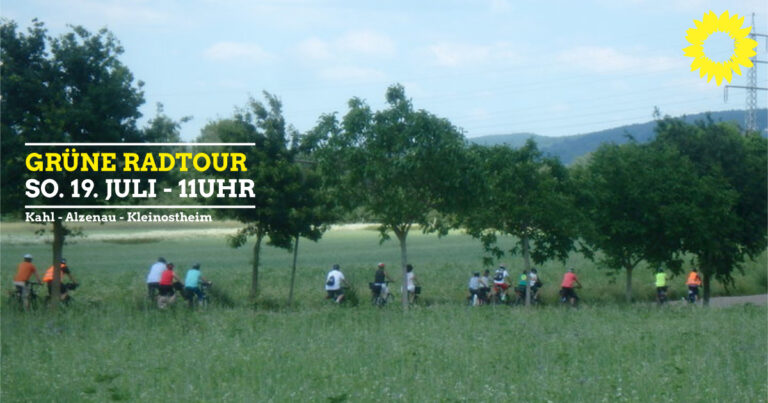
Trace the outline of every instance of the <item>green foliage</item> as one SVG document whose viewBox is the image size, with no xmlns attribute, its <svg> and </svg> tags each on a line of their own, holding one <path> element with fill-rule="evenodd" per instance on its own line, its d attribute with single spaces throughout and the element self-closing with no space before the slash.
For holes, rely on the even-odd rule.
<svg viewBox="0 0 768 403">
<path fill-rule="evenodd" d="M 435 211 L 445 214 L 456 211 L 463 203 L 462 191 L 468 184 L 463 170 L 468 166 L 465 154 L 465 141 L 461 132 L 447 120 L 439 118 L 423 110 L 415 110 L 401 85 L 393 85 L 386 92 L 387 109 L 375 112 L 359 98 L 349 100 L 349 110 L 340 122 L 332 115 L 324 115 L 314 129 L 308 133 L 306 140 L 307 147 L 315 147 L 319 168 L 331 198 L 347 211 L 363 208 L 374 221 L 381 224 L 379 228 L 382 242 L 388 239 L 391 231 L 397 236 L 401 247 L 401 262 L 404 279 L 407 259 L 406 238 L 413 225 L 419 225 L 424 232 L 446 233 L 448 227 L 445 220 L 434 220 Z M 403 305 L 407 305 L 407 300 L 403 297 Z"/>
<path fill-rule="evenodd" d="M 507 251 L 513 255 L 524 252 L 524 238 L 533 242 L 529 253 L 534 262 L 540 264 L 552 258 L 564 260 L 572 249 L 579 225 L 580 214 L 574 206 L 570 179 L 567 170 L 558 160 L 544 157 L 533 141 L 529 140 L 523 148 L 515 149 L 504 146 L 485 147 L 475 146 L 472 150 L 474 165 L 482 171 L 476 172 L 470 192 L 475 202 L 463 213 L 464 224 L 470 234 L 481 240 L 485 250 L 495 258 L 501 258 L 505 252 L 498 244 L 498 236 L 511 235 L 519 240 Z M 488 256 L 485 263 L 490 264 Z"/>
<path fill-rule="evenodd" d="M 302 168 L 297 162 L 297 155 L 300 150 L 297 145 L 297 135 L 291 127 L 287 126 L 282 115 L 282 106 L 277 96 L 264 92 L 266 104 L 251 98 L 248 107 L 237 111 L 232 119 L 219 120 L 206 126 L 198 140 L 202 142 L 255 142 L 255 147 L 218 147 L 217 152 L 237 152 L 246 154 L 246 171 L 216 172 L 217 178 L 248 179 L 253 180 L 255 197 L 248 199 L 255 209 L 233 209 L 221 211 L 222 216 L 238 220 L 244 224 L 228 241 L 230 246 L 237 247 L 244 245 L 249 237 L 255 237 L 251 290 L 250 294 L 252 298 L 258 293 L 259 283 L 258 278 L 259 256 L 262 240 L 267 236 L 269 245 L 290 250 L 295 236 L 302 236 L 315 241 L 321 237 L 328 219 L 326 199 L 320 188 L 320 181 L 316 173 L 308 167 Z M 212 202 L 219 204 L 243 204 L 239 199 L 221 198 Z M 290 144 L 296 145 L 289 149 Z"/>
<path fill-rule="evenodd" d="M 731 283 L 733 270 L 740 270 L 746 257 L 753 258 L 765 249 L 768 238 L 768 229 L 765 224 L 768 220 L 768 140 L 755 133 L 741 134 L 737 128 L 730 124 L 703 121 L 693 125 L 667 118 L 659 122 L 657 129 L 657 147 L 672 146 L 691 163 L 691 170 L 698 180 L 694 186 L 687 189 L 694 199 L 689 208 L 690 218 L 681 237 L 681 249 L 696 255 L 704 276 L 704 297 L 708 298 L 708 285 L 710 276 L 726 284 Z"/>
</svg>

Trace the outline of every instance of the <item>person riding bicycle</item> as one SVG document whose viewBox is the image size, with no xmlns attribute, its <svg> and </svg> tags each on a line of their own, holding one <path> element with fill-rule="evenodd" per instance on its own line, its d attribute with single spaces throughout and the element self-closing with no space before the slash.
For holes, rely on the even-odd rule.
<svg viewBox="0 0 768 403">
<path fill-rule="evenodd" d="M 509 274 L 504 264 L 501 264 L 496 270 L 493 277 L 493 285 L 494 293 L 499 296 L 499 300 L 504 301 L 506 298 L 506 292 L 509 286 L 507 279 L 509 278 Z"/>
<path fill-rule="evenodd" d="M 372 290 L 374 294 L 378 294 L 381 298 L 386 299 L 389 293 L 387 282 L 394 282 L 384 269 L 385 269 L 385 264 L 380 262 L 377 266 L 377 269 L 374 276 L 374 280 Z"/>
<path fill-rule="evenodd" d="M 175 302 L 176 293 L 175 292 L 176 284 L 180 284 L 180 280 L 173 270 L 175 265 L 172 263 L 167 263 L 166 268 L 161 274 L 161 277 L 159 283 L 159 294 L 157 298 L 158 307 L 162 309 Z"/>
<path fill-rule="evenodd" d="M 334 264 L 331 271 L 328 273 L 326 278 L 325 289 L 327 293 L 327 298 L 332 299 L 337 303 L 341 303 L 344 297 L 344 294 L 342 288 L 342 284 L 346 284 L 345 278 L 343 274 L 340 270 L 340 266 L 338 264 Z"/>
<path fill-rule="evenodd" d="M 560 293 L 562 302 L 567 302 L 574 306 L 578 300 L 578 296 L 576 294 L 574 290 L 574 285 L 578 285 L 578 288 L 581 288 L 582 286 L 577 277 L 574 268 L 569 268 L 567 272 L 564 275 L 563 280 L 561 284 L 561 288 Z"/>
<path fill-rule="evenodd" d="M 419 282 L 416 278 L 415 274 L 413 272 L 413 266 L 410 264 L 406 264 L 406 283 L 405 288 L 408 293 L 408 298 L 409 304 L 413 303 L 416 297 L 417 291 L 417 286 Z"/>
<path fill-rule="evenodd" d="M 659 267 L 655 276 L 655 284 L 657 292 L 657 302 L 660 304 L 664 303 L 666 298 L 666 294 L 667 288 L 666 284 L 667 278 L 666 274 L 663 269 L 664 268 Z"/>
<path fill-rule="evenodd" d="M 695 303 L 698 297 L 698 290 L 702 283 L 701 278 L 695 266 L 688 275 L 686 283 L 689 289 L 688 294 L 688 299 L 690 303 Z"/>
<path fill-rule="evenodd" d="M 194 263 L 191 268 L 187 271 L 184 282 L 185 296 L 187 294 L 190 308 L 194 306 L 195 296 L 198 303 L 202 301 L 204 297 L 204 293 L 199 285 L 209 283 L 209 281 L 202 276 L 199 263 Z"/>
<path fill-rule="evenodd" d="M 17 267 L 17 271 L 13 279 L 13 280 L 17 294 L 21 297 L 25 311 L 29 309 L 29 297 L 30 291 L 29 280 L 33 274 L 36 278 L 39 284 L 41 281 L 36 268 L 32 262 L 33 258 L 31 254 L 26 254 L 23 256 L 23 260 Z"/>
<path fill-rule="evenodd" d="M 538 277 L 538 273 L 536 268 L 532 268 L 529 277 L 531 292 L 531 300 L 534 301 L 538 299 L 538 292 L 542 285 L 542 283 Z"/>
<path fill-rule="evenodd" d="M 148 293 L 148 297 L 150 300 L 154 300 L 159 290 L 159 284 L 161 277 L 162 273 L 166 270 L 167 263 L 165 257 L 159 257 L 157 261 L 151 265 L 148 275 L 146 280 Z"/>
<path fill-rule="evenodd" d="M 520 276 L 515 291 L 517 296 L 518 302 L 524 302 L 527 290 L 528 278 L 528 271 L 524 270 Z"/>
<path fill-rule="evenodd" d="M 480 305 L 480 299 L 479 294 L 481 286 L 480 281 L 480 273 L 475 271 L 470 279 L 468 284 L 469 298 L 468 296 L 469 304 L 473 306 Z"/>
<path fill-rule="evenodd" d="M 61 276 L 60 280 L 63 280 L 63 276 L 65 275 L 69 276 L 70 284 L 66 284 L 62 281 L 60 281 L 60 301 L 68 301 L 69 299 L 68 291 L 77 287 L 77 282 L 72 273 L 71 270 L 66 263 L 66 259 L 62 258 L 60 261 L 61 267 Z M 47 285 L 49 296 L 52 296 L 52 287 L 54 276 L 54 266 L 52 265 L 47 270 L 43 277 L 42 281 Z"/>
<path fill-rule="evenodd" d="M 480 299 L 481 303 L 488 303 L 488 296 L 491 290 L 490 285 L 490 272 L 487 268 L 483 273 L 483 274 L 480 278 L 479 283 L 480 287 L 478 291 L 478 296 Z"/>
</svg>

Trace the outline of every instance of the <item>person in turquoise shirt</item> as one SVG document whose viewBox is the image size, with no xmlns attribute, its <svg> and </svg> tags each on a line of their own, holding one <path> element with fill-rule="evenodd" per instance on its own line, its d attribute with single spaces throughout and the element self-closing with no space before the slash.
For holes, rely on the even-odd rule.
<svg viewBox="0 0 768 403">
<path fill-rule="evenodd" d="M 209 283 L 201 274 L 199 263 L 195 263 L 192 268 L 187 271 L 184 283 L 185 285 L 185 293 L 188 297 L 190 307 L 194 307 L 194 299 L 196 298 L 198 302 L 202 301 L 204 295 L 200 287 L 201 283 Z"/>
</svg>

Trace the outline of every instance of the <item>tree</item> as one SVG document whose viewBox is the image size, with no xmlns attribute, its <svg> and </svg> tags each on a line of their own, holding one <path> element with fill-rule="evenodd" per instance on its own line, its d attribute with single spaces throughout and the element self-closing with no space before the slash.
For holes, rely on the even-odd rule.
<svg viewBox="0 0 768 403">
<path fill-rule="evenodd" d="M 698 186 L 690 162 L 671 147 L 643 145 L 631 142 L 623 145 L 605 144 L 593 153 L 587 164 L 573 169 L 578 186 L 578 203 L 587 218 L 581 230 L 582 238 L 591 251 L 599 250 L 603 253 L 600 262 L 602 266 L 618 270 L 623 269 L 626 274 L 625 298 L 628 303 L 632 301 L 632 276 L 634 269 L 644 260 L 654 265 L 665 263 L 674 271 L 679 271 L 681 262 L 677 256 L 681 248 L 680 238 L 685 230 L 685 224 L 691 216 L 690 203 L 692 193 Z"/>
<path fill-rule="evenodd" d="M 414 225 L 420 225 L 424 233 L 437 231 L 443 233 L 448 230 L 434 212 L 453 212 L 461 198 L 462 189 L 466 186 L 462 170 L 468 166 L 465 154 L 465 141 L 461 132 L 447 120 L 439 118 L 423 110 L 414 110 L 401 85 L 393 85 L 386 92 L 387 109 L 374 112 L 359 98 L 349 100 L 349 110 L 340 123 L 333 114 L 322 117 L 318 125 L 309 135 L 321 146 L 317 152 L 320 171 L 334 199 L 349 211 L 362 206 L 380 223 L 379 231 L 382 242 L 389 239 L 389 232 L 394 233 L 400 243 L 403 283 L 406 283 L 407 237 Z M 408 303 L 407 294 L 403 293 L 402 303 L 405 308 Z"/>
<path fill-rule="evenodd" d="M 706 121 L 689 124 L 677 119 L 665 118 L 657 123 L 657 145 L 671 146 L 692 163 L 692 172 L 698 179 L 697 189 L 692 189 L 693 202 L 690 207 L 691 216 L 681 237 L 683 250 L 695 254 L 703 276 L 703 298 L 706 305 L 709 301 L 712 278 L 727 286 L 733 283 L 732 273 L 736 270 L 742 271 L 745 257 L 754 258 L 765 250 L 768 237 L 768 205 L 768 140 L 756 133 L 741 134 L 733 124 Z"/>
<path fill-rule="evenodd" d="M 266 237 L 270 245 L 289 250 L 293 239 L 300 235 L 315 241 L 322 235 L 322 215 L 317 214 L 317 200 L 315 189 L 319 184 L 311 173 L 304 172 L 295 160 L 298 148 L 288 146 L 297 143 L 295 130 L 287 126 L 282 115 L 282 105 L 278 98 L 265 92 L 266 105 L 251 98 L 248 107 L 237 112 L 233 118 L 213 122 L 204 128 L 199 140 L 218 142 L 253 142 L 256 146 L 247 148 L 217 147 L 218 152 L 243 152 L 246 156 L 246 171 L 217 172 L 215 176 L 233 179 L 253 179 L 255 197 L 249 199 L 255 209 L 238 209 L 224 210 L 223 214 L 246 224 L 228 241 L 232 247 L 239 247 L 245 244 L 249 237 L 254 237 L 251 284 L 249 297 L 253 302 L 259 293 L 259 265 L 262 242 Z M 217 199 L 218 204 L 234 203 L 243 204 L 242 200 Z"/>
<path fill-rule="evenodd" d="M 526 270 L 530 273 L 532 260 L 538 265 L 551 258 L 566 259 L 577 235 L 579 213 L 574 207 L 568 170 L 556 159 L 544 157 L 533 140 L 528 140 L 524 146 L 517 150 L 504 146 L 485 147 L 477 146 L 472 149 L 476 165 L 482 166 L 482 176 L 475 181 L 477 200 L 473 209 L 466 214 L 463 221 L 468 233 L 481 241 L 485 250 L 498 259 L 506 252 L 498 244 L 499 236 L 510 235 L 516 237 L 514 246 L 507 251 L 513 255 L 522 253 Z M 530 285 L 528 281 L 526 304 L 530 304 Z"/>
<path fill-rule="evenodd" d="M 17 31 L 17 24 L 11 20 L 0 23 L 2 69 L 3 193 L 3 213 L 20 212 L 26 199 L 23 195 L 23 183 L 33 174 L 24 170 L 24 142 L 143 142 L 142 132 L 136 128 L 136 121 L 141 115 L 137 109 L 144 101 L 140 81 L 136 85 L 130 71 L 117 59 L 123 50 L 116 38 L 104 28 L 94 35 L 81 26 L 71 27 L 71 31 L 57 38 L 48 37 L 43 24 L 34 19 L 26 34 Z M 57 217 L 53 223 L 53 263 L 55 267 L 53 285 L 53 302 L 57 301 L 61 276 L 60 263 L 65 238 L 70 232 Z M 87 173 L 63 172 L 54 175 L 60 184 L 68 184 L 71 180 L 87 178 Z M 78 200 L 65 193 L 65 197 L 47 200 L 51 204 L 77 204 Z M 102 181 L 96 181 L 98 191 Z"/>
</svg>

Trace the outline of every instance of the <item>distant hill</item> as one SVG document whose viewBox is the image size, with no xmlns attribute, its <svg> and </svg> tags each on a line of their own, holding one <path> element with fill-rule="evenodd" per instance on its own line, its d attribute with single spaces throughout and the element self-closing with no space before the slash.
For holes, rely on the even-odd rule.
<svg viewBox="0 0 768 403">
<path fill-rule="evenodd" d="M 590 133 L 558 137 L 543 136 L 531 133 L 522 133 L 485 136 L 470 138 L 469 141 L 482 145 L 496 145 L 505 144 L 515 148 L 523 145 L 527 139 L 532 138 L 536 141 L 540 149 L 548 155 L 557 156 L 566 165 L 570 164 L 577 158 L 595 150 L 603 143 L 623 144 L 629 141 L 628 135 L 640 142 L 647 142 L 655 136 L 654 130 L 655 122 L 650 121 L 645 123 L 628 125 Z M 708 113 L 714 122 L 731 121 L 743 126 L 745 114 L 743 110 L 725 111 Z M 759 109 L 757 119 L 759 131 L 764 131 L 768 125 L 768 120 L 766 116 L 766 109 Z M 706 119 L 706 113 L 682 116 L 686 122 L 693 122 Z"/>
</svg>

